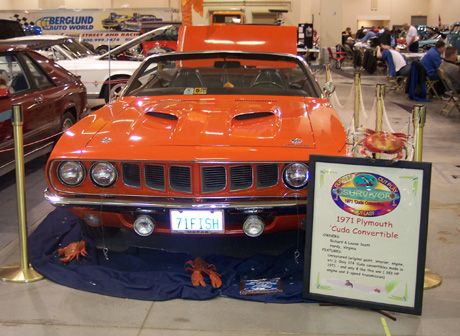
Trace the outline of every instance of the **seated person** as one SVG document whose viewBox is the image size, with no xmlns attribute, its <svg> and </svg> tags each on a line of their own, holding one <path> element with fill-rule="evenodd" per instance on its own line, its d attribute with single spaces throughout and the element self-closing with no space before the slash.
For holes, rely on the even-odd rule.
<svg viewBox="0 0 460 336">
<path fill-rule="evenodd" d="M 382 43 L 380 46 L 377 46 L 377 58 L 384 60 L 387 63 L 390 76 L 409 76 L 411 69 L 403 55 L 396 50 L 392 49 L 390 45 Z"/>
<path fill-rule="evenodd" d="M 435 44 L 435 46 L 428 50 L 426 54 L 422 58 L 420 62 L 425 68 L 428 76 L 431 80 L 440 80 L 436 70 L 441 65 L 442 61 L 441 56 L 445 49 L 445 44 L 443 40 L 438 40 Z"/>
<path fill-rule="evenodd" d="M 450 80 L 456 92 L 460 92 L 460 66 L 457 62 L 458 53 L 456 48 L 452 46 L 448 46 L 445 51 L 445 55 L 444 59 L 439 67 L 444 71 L 446 75 Z"/>
<path fill-rule="evenodd" d="M 373 37 L 377 36 L 377 34 L 371 29 L 367 30 L 369 31 L 364 30 L 365 33 L 366 31 L 366 35 L 361 39 L 359 41 L 363 43 L 367 42 L 367 41 Z"/>
<path fill-rule="evenodd" d="M 354 40 L 353 39 L 351 31 L 351 28 L 349 27 L 347 27 L 345 31 L 342 32 L 342 45 L 346 43 L 348 39 Z"/>
<path fill-rule="evenodd" d="M 441 65 L 442 61 L 441 56 L 445 49 L 446 49 L 445 42 L 439 39 L 435 44 L 435 46 L 428 50 L 422 58 L 420 62 L 426 70 L 427 76 L 430 80 L 434 80 L 439 81 L 434 84 L 434 88 L 438 94 L 442 94 L 446 91 L 441 81 L 437 72 L 437 68 Z"/>
<path fill-rule="evenodd" d="M 364 26 L 360 26 L 362 27 L 356 32 L 356 39 L 358 40 L 364 37 L 365 35 L 364 30 Z"/>
<path fill-rule="evenodd" d="M 354 49 L 354 45 L 355 43 L 353 39 L 354 38 L 348 37 L 346 41 L 343 45 L 345 46 L 345 45 L 349 47 L 350 47 L 351 51 L 355 50 Z"/>
</svg>

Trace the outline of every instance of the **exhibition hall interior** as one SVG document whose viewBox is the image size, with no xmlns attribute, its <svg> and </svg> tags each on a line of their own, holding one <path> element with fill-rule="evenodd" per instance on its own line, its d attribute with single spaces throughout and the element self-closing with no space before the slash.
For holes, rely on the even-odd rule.
<svg viewBox="0 0 460 336">
<path fill-rule="evenodd" d="M 460 173 L 460 2 L 447 0 L 240 0 L 105 0 L 97 2 L 85 0 L 0 0 L 0 295 L 0 335 L 162 335 L 166 336 L 377 335 L 459 335 L 460 322 Z"/>
</svg>

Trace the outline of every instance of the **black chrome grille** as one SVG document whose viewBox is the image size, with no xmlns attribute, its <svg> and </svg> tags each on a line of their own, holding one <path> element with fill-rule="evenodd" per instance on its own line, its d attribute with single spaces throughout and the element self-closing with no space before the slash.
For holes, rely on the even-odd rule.
<svg viewBox="0 0 460 336">
<path fill-rule="evenodd" d="M 123 163 L 125 164 L 122 164 L 122 175 L 123 183 L 129 186 L 133 187 L 140 188 L 141 185 L 140 168 L 138 164 Z"/>
<path fill-rule="evenodd" d="M 191 193 L 191 167 L 185 166 L 169 166 L 169 182 L 171 189 L 177 191 L 182 192 Z"/>
<path fill-rule="evenodd" d="M 147 164 L 144 168 L 145 179 L 145 183 L 147 187 L 153 189 L 163 191 L 165 191 L 165 167 L 162 165 L 155 165 Z"/>
<path fill-rule="evenodd" d="M 266 164 L 264 165 L 258 165 L 257 168 L 257 188 L 267 188 L 275 186 L 278 182 L 279 173 L 278 172 L 278 166 L 275 164 Z"/>
<path fill-rule="evenodd" d="M 249 165 L 242 165 L 238 166 L 234 166 L 230 167 L 230 191 L 242 190 L 250 188 L 253 184 L 253 168 Z"/>
<path fill-rule="evenodd" d="M 122 176 L 122 180 L 125 185 L 138 188 L 144 186 L 150 189 L 160 191 L 166 191 L 170 189 L 174 191 L 186 193 L 192 193 L 192 181 L 199 181 L 202 185 L 193 187 L 193 192 L 214 193 L 224 191 L 235 192 L 250 189 L 255 187 L 258 189 L 274 187 L 278 184 L 280 167 L 278 163 L 267 164 L 259 163 L 250 164 L 222 165 L 196 164 L 199 166 L 192 169 L 195 164 L 171 165 L 167 163 L 161 164 L 135 163 L 121 163 Z M 199 174 L 200 176 L 193 177 L 192 174 Z"/>
<path fill-rule="evenodd" d="M 226 175 L 226 171 L 224 166 L 206 166 L 201 169 L 202 175 L 201 173 L 202 183 L 202 191 L 206 193 L 211 192 L 218 192 L 224 190 L 226 187 L 227 182 Z"/>
</svg>

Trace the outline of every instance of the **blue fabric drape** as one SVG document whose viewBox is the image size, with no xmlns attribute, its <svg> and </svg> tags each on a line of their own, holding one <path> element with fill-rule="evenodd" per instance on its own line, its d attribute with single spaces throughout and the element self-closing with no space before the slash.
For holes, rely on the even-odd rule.
<svg viewBox="0 0 460 336">
<path fill-rule="evenodd" d="M 212 287 L 209 278 L 205 276 L 206 287 L 194 287 L 190 280 L 191 273 L 185 271 L 184 264 L 195 257 L 186 253 L 147 248 L 131 247 L 122 252 L 110 251 L 110 257 L 107 261 L 102 251 L 95 246 L 91 239 L 83 236 L 77 218 L 63 209 L 57 209 L 50 213 L 29 237 L 29 260 L 34 269 L 48 279 L 62 285 L 81 290 L 115 297 L 154 301 L 163 301 L 177 298 L 197 300 L 207 300 L 218 296 L 263 302 L 282 303 L 311 302 L 302 298 L 303 272 L 303 252 L 301 252 L 298 265 L 294 260 L 295 247 L 290 248 L 279 256 L 257 255 L 242 259 L 234 257 L 214 254 L 203 257 L 205 261 L 216 266 L 224 284 L 218 289 Z M 283 286 L 283 292 L 259 295 L 240 295 L 240 282 L 245 279 L 280 278 Z M 80 258 L 80 264 L 75 259 L 64 266 L 55 252 L 59 249 L 79 240 L 88 241 L 87 251 L 90 258 Z"/>
</svg>

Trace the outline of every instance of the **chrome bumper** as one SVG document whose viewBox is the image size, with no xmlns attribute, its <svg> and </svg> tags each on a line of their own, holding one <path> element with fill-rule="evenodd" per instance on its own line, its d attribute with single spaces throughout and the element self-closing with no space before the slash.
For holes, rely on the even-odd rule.
<svg viewBox="0 0 460 336">
<path fill-rule="evenodd" d="M 174 201 L 161 201 L 153 199 L 148 201 L 122 200 L 117 199 L 105 198 L 96 199 L 92 198 L 85 198 L 63 197 L 53 194 L 47 189 L 44 192 L 44 198 L 54 206 L 66 208 L 73 207 L 88 208 L 115 212 L 124 211 L 140 211 L 150 209 L 192 209 L 201 210 L 224 209 L 234 209 L 239 211 L 258 210 L 266 210 L 280 208 L 299 208 L 306 207 L 307 203 L 307 199 L 298 199 L 290 198 L 283 200 L 266 200 L 244 201 L 240 200 L 226 201 L 217 200 L 213 202 L 202 203 Z"/>
</svg>

